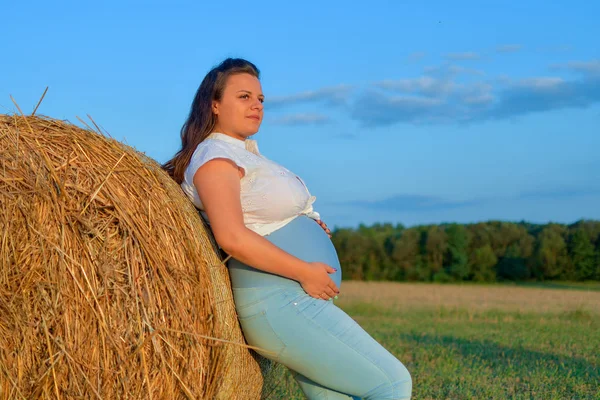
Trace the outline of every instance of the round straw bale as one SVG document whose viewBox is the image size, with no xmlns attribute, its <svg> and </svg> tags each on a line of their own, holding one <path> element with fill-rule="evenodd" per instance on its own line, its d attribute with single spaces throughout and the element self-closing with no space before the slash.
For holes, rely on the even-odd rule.
<svg viewBox="0 0 600 400">
<path fill-rule="evenodd" d="M 214 241 L 195 209 L 176 183 L 150 158 L 130 147 L 90 129 L 83 129 L 67 122 L 44 117 L 0 114 L 0 399 L 53 398 L 127 398 L 160 399 L 199 398 L 256 399 L 265 391 L 260 367 L 268 368 L 270 364 L 245 346 L 234 308 L 227 271 L 215 249 Z"/>
</svg>

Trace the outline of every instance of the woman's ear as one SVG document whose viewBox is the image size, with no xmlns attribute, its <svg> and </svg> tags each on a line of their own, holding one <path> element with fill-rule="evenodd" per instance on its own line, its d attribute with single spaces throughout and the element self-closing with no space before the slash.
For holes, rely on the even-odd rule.
<svg viewBox="0 0 600 400">
<path fill-rule="evenodd" d="M 219 105 L 217 101 L 215 100 L 213 100 L 212 103 L 212 113 L 216 115 L 218 115 L 218 105 Z"/>
</svg>

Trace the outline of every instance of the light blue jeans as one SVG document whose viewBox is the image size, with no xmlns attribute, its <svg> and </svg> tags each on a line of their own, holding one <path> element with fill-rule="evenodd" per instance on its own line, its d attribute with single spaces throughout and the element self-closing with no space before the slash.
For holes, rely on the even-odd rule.
<svg viewBox="0 0 600 400">
<path fill-rule="evenodd" d="M 232 258 L 228 263 L 232 284 L 235 304 L 242 330 L 248 344 L 260 348 L 257 353 L 288 367 L 308 399 L 410 399 L 412 384 L 410 374 L 403 364 L 375 340 L 333 302 L 313 298 L 307 294 L 297 282 L 255 269 Z M 321 261 L 339 270 L 331 278 L 339 285 L 342 276 L 339 261 L 331 240 L 315 221 L 305 216 L 299 216 L 287 225 L 265 237 L 289 253 L 306 261 Z"/>
</svg>

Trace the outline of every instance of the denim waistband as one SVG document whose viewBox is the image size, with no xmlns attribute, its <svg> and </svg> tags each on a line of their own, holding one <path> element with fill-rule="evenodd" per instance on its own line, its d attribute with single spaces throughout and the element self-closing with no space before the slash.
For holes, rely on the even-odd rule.
<svg viewBox="0 0 600 400">
<path fill-rule="evenodd" d="M 231 282 L 233 288 L 247 288 L 262 287 L 281 286 L 293 288 L 301 288 L 300 284 L 297 281 L 256 269 L 232 258 L 228 261 L 228 265 Z"/>
</svg>

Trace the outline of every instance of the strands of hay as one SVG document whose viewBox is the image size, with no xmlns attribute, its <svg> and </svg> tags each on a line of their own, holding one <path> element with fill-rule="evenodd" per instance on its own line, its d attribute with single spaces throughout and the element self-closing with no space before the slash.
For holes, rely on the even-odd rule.
<svg viewBox="0 0 600 400">
<path fill-rule="evenodd" d="M 214 243 L 194 208 L 176 183 L 151 159 L 131 148 L 89 129 L 82 129 L 69 123 L 44 117 L 0 114 L 0 399 L 51 398 L 150 399 L 205 398 L 250 399 L 259 398 L 263 384 L 260 368 L 270 365 L 245 347 L 233 304 L 227 271 L 214 250 Z"/>
</svg>

